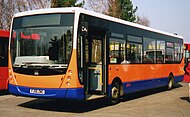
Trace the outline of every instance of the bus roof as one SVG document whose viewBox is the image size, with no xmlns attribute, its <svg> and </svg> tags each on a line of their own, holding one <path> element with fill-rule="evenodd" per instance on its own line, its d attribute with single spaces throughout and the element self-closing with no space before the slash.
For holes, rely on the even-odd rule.
<svg viewBox="0 0 190 117">
<path fill-rule="evenodd" d="M 4 30 L 0 30 L 0 37 L 9 37 L 9 33 L 10 35 L 9 31 Z"/>
<path fill-rule="evenodd" d="M 105 19 L 106 20 L 115 22 L 127 25 L 138 28 L 146 30 L 153 32 L 154 32 L 170 36 L 178 38 L 185 39 L 182 36 L 166 32 L 162 31 L 152 28 L 148 27 L 138 24 L 127 21 L 120 19 L 109 16 L 102 14 L 87 10 L 83 9 L 84 8 L 74 7 L 67 7 L 63 8 L 51 8 L 35 10 L 27 11 L 18 13 L 14 15 L 14 17 L 18 17 L 32 15 L 40 14 L 57 13 L 73 13 L 77 12 L 85 14 L 99 18 Z"/>
</svg>

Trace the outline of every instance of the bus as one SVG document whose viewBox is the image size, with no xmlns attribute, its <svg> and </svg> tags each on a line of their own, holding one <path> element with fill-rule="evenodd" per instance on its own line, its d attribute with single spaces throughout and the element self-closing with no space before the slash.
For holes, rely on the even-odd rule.
<svg viewBox="0 0 190 117">
<path fill-rule="evenodd" d="M 190 43 L 185 43 L 184 46 L 184 53 L 185 63 L 186 65 L 189 60 L 190 62 Z"/>
<path fill-rule="evenodd" d="M 0 31 L 0 90 L 7 90 L 8 88 L 8 52 L 9 36 L 9 31 L 1 30 Z"/>
<path fill-rule="evenodd" d="M 10 48 L 11 57 L 9 67 L 10 75 L 9 92 L 15 95 L 42 98 L 55 98 L 79 100 L 90 100 L 100 98 L 108 98 L 112 104 L 118 103 L 124 94 L 163 86 L 167 86 L 170 90 L 174 84 L 183 80 L 183 69 L 184 65 L 183 54 L 183 37 L 154 29 L 119 19 L 79 8 L 72 7 L 70 8 L 56 8 L 28 11 L 15 14 L 13 18 L 11 27 Z M 150 57 L 148 53 L 149 51 L 153 52 Z M 160 58 L 158 63 L 158 57 Z"/>
<path fill-rule="evenodd" d="M 183 82 L 190 83 L 190 70 L 189 72 L 190 68 L 189 70 L 190 65 L 189 67 L 190 63 L 189 65 L 190 59 L 190 43 L 184 43 L 184 53 L 185 63 L 184 70 L 185 74 L 184 72 L 184 77 Z M 190 92 L 189 93 L 190 95 Z"/>
</svg>

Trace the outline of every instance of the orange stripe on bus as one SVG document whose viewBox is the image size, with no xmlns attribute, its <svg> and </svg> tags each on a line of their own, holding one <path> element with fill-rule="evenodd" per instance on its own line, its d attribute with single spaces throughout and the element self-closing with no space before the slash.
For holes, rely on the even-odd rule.
<svg viewBox="0 0 190 117">
<path fill-rule="evenodd" d="M 146 80 L 160 78 L 168 77 L 170 73 L 171 72 L 172 72 L 174 76 L 183 75 L 184 71 L 183 70 L 183 64 L 180 65 L 180 66 L 176 64 L 132 64 L 118 65 L 114 64 L 116 65 L 109 65 L 109 79 L 108 83 L 111 84 L 114 78 L 119 77 L 122 81 L 123 82 L 130 82 L 135 81 Z"/>
</svg>

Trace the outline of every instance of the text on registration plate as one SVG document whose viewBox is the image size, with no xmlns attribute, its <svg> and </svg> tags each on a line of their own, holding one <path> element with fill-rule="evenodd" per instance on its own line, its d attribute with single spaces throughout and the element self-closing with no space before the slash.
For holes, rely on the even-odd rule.
<svg viewBox="0 0 190 117">
<path fill-rule="evenodd" d="M 30 93 L 35 94 L 45 94 L 45 90 L 37 89 L 30 89 Z"/>
</svg>

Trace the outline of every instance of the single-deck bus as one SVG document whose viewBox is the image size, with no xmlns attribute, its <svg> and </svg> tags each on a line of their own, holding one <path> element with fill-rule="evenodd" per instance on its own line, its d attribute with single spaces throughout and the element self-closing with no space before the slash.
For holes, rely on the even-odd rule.
<svg viewBox="0 0 190 117">
<path fill-rule="evenodd" d="M 110 98 L 112 103 L 118 103 L 122 94 L 163 86 L 167 86 L 170 90 L 175 82 L 176 83 L 183 80 L 183 69 L 184 65 L 183 54 L 183 37 L 132 23 L 126 21 L 101 14 L 79 8 L 54 8 L 52 9 L 34 10 L 15 14 L 12 21 L 11 34 L 12 36 L 10 46 L 11 58 L 9 67 L 10 77 L 9 92 L 15 95 L 45 98 L 61 98 L 66 99 L 89 100 L 102 97 L 106 97 Z"/>
<path fill-rule="evenodd" d="M 9 42 L 8 44 L 9 40 L 9 31 L 1 30 L 0 31 L 0 90 L 7 90 L 8 88 L 8 46 Z"/>
</svg>

